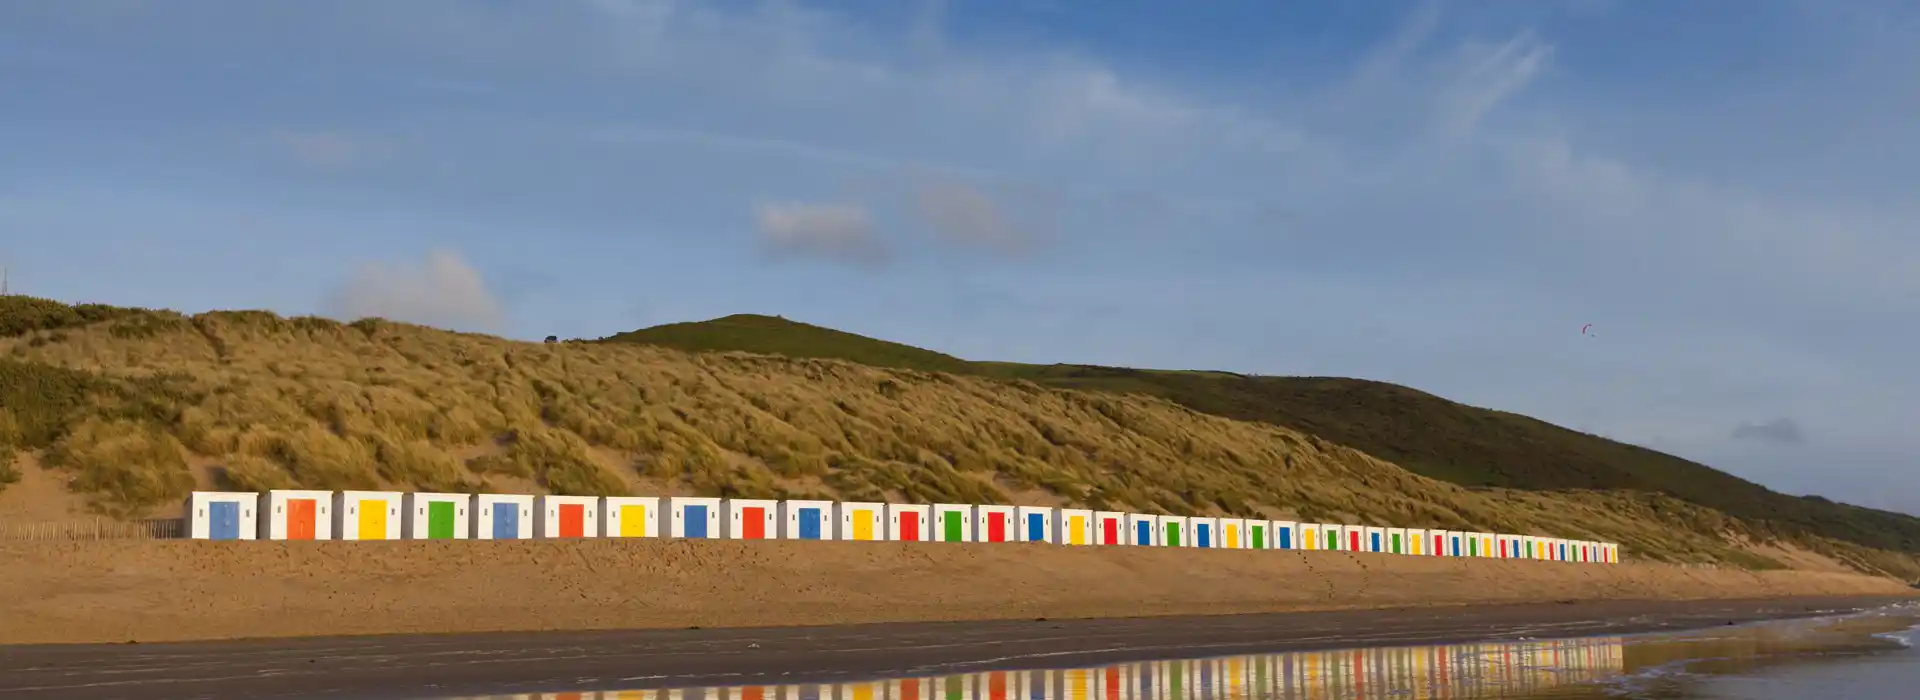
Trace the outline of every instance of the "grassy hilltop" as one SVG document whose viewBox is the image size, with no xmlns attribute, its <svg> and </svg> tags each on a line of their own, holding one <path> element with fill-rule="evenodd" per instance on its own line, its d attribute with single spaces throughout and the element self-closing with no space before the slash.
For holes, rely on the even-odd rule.
<svg viewBox="0 0 1920 700">
<path fill-rule="evenodd" d="M 182 314 L 6 297 L 0 305 L 0 483 L 36 471 L 64 478 L 79 507 L 129 517 L 168 509 L 193 488 L 381 488 L 605 494 L 648 493 L 1081 505 L 1153 512 L 1212 513 L 1540 534 L 1622 542 L 1633 556 L 1761 567 L 1835 565 L 1914 577 L 1920 564 L 1894 547 L 1757 517 L 1737 517 L 1679 493 L 1599 481 L 1551 491 L 1523 478 L 1547 478 L 1495 461 L 1496 487 L 1448 473 L 1492 456 L 1549 467 L 1571 461 L 1550 450 L 1507 455 L 1510 424 L 1558 436 L 1549 425 L 1457 405 L 1408 390 L 1347 380 L 1284 380 L 1231 375 L 981 363 L 761 316 L 661 327 L 584 343 L 527 343 L 371 319 L 350 323 L 249 311 Z M 1466 417 L 1440 424 L 1420 411 L 1431 404 Z M 1625 471 L 1597 446 L 1573 453 Z M 660 344 L 707 350 L 744 349 L 773 354 L 689 352 Z M 1400 394 L 1369 409 L 1372 391 Z M 1863 510 L 1859 518 L 1902 517 Z"/>
</svg>

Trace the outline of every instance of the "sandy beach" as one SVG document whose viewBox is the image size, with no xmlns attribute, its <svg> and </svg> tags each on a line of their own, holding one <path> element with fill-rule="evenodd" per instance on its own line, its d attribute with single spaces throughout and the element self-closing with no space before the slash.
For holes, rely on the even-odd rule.
<svg viewBox="0 0 1920 700">
<path fill-rule="evenodd" d="M 1323 610 L 1633 600 L 1757 599 L 1796 596 L 1914 596 L 1920 592 L 1892 580 L 1838 572 L 1702 570 L 1640 564 L 1592 565 L 1317 552 L 1274 552 L 1007 544 L 963 546 L 921 543 L 637 540 L 566 541 L 225 542 L 183 541 L 33 542 L 0 545 L 0 644 L 141 642 L 339 635 L 813 625 L 978 620 L 1012 620 L 1269 613 Z"/>
</svg>

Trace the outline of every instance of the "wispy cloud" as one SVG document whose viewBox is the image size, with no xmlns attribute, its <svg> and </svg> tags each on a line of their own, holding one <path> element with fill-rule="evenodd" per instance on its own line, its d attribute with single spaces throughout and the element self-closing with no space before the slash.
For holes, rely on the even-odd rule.
<svg viewBox="0 0 1920 700">
<path fill-rule="evenodd" d="M 919 215 L 944 243 L 964 248 L 980 249 L 1000 255 L 1015 256 L 1029 252 L 1038 244 L 1040 235 L 1033 222 L 1019 219 L 1006 203 L 975 186 L 964 182 L 945 180 L 925 182 L 916 191 L 913 203 Z"/>
<path fill-rule="evenodd" d="M 368 136 L 352 134 L 336 130 L 279 128 L 269 131 L 265 140 L 275 153 L 304 168 L 326 171 L 341 171 L 373 164 L 391 153 L 391 144 Z"/>
<path fill-rule="evenodd" d="M 1800 444 L 1805 442 L 1805 436 L 1797 422 L 1789 418 L 1781 417 L 1762 423 L 1742 422 L 1734 428 L 1731 434 L 1733 439 L 1783 444 Z"/>
</svg>

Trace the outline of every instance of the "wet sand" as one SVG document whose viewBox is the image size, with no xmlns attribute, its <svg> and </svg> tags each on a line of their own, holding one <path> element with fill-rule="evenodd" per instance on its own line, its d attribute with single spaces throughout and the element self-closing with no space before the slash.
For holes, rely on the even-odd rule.
<svg viewBox="0 0 1920 700">
<path fill-rule="evenodd" d="M 126 700 L 341 697 L 369 700 L 720 685 L 792 684 L 1002 670 L 1070 667 L 1152 659 L 1244 654 L 1308 649 L 1448 643 L 1495 639 L 1562 637 L 1683 629 L 1856 610 L 1905 599 L 1825 597 L 1763 600 L 1683 601 L 1610 601 L 1392 610 L 1357 610 L 1258 615 L 857 625 L 805 627 L 353 637 L 160 644 L 0 646 L 0 696 L 15 700 Z"/>
<path fill-rule="evenodd" d="M 1243 614 L 1367 608 L 1516 604 L 1567 601 L 1749 599 L 1800 596 L 1912 596 L 1920 593 L 1894 580 L 1834 572 L 1701 570 L 1649 565 L 1601 565 L 1339 553 L 1000 544 L 643 540 L 540 541 L 260 542 L 150 541 L 0 543 L 0 644 L 186 641 L 266 637 L 856 624 L 860 623 Z"/>
</svg>

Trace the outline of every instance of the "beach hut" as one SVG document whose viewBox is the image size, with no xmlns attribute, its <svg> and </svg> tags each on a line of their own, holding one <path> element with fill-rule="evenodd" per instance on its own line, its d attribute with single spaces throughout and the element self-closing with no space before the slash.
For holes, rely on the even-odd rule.
<svg viewBox="0 0 1920 700">
<path fill-rule="evenodd" d="M 1189 526 L 1191 534 L 1192 546 L 1198 548 L 1216 548 L 1220 547 L 1218 519 L 1210 517 L 1189 517 Z"/>
<path fill-rule="evenodd" d="M 887 691 L 887 698 L 894 700 L 934 700 L 937 696 L 933 687 L 935 679 L 924 677 L 886 681 Z M 823 695 L 819 698 L 832 698 L 832 695 Z M 791 700 L 788 698 L 782 697 L 777 700 Z"/>
<path fill-rule="evenodd" d="M 404 497 L 401 492 L 375 491 L 344 491 L 335 493 L 332 511 L 334 540 L 395 540 L 401 537 L 403 520 L 402 509 Z"/>
<path fill-rule="evenodd" d="M 1388 551 L 1387 531 L 1385 527 L 1365 527 L 1363 541 L 1364 551 L 1376 553 L 1384 553 Z"/>
<path fill-rule="evenodd" d="M 1325 549 L 1329 551 L 1343 551 L 1348 550 L 1348 538 L 1343 525 L 1337 524 L 1321 523 L 1322 538 L 1326 544 Z"/>
<path fill-rule="evenodd" d="M 1217 518 L 1219 546 L 1225 549 L 1242 549 L 1247 548 L 1246 520 L 1239 518 Z"/>
<path fill-rule="evenodd" d="M 1093 513 L 1092 527 L 1093 541 L 1101 545 L 1125 545 L 1129 543 L 1125 525 L 1126 515 L 1120 512 L 1108 511 L 1097 511 Z"/>
<path fill-rule="evenodd" d="M 332 540 L 333 492 L 313 490 L 271 490 L 266 493 L 260 506 L 260 540 Z"/>
<path fill-rule="evenodd" d="M 533 527 L 535 499 L 532 495 L 516 494 L 478 494 L 474 499 L 472 526 L 474 538 L 499 540 L 524 539 L 533 537 Z"/>
<path fill-rule="evenodd" d="M 882 681 L 860 681 L 839 684 L 841 689 L 839 700 L 885 700 L 886 683 Z M 614 700 L 614 695 L 602 692 L 599 697 L 603 700 Z M 733 699 L 728 700 L 774 700 L 771 698 L 745 698 Z M 589 693 L 582 696 L 582 700 L 592 697 Z M 831 693 L 821 697 L 832 698 Z"/>
<path fill-rule="evenodd" d="M 1426 556 L 1429 543 L 1427 531 L 1423 529 L 1404 529 L 1403 534 L 1405 547 L 1404 553 L 1417 556 Z"/>
<path fill-rule="evenodd" d="M 975 517 L 974 531 L 976 535 L 975 539 L 980 542 L 1009 542 L 1018 541 L 1018 534 L 1016 524 L 1016 507 L 1001 505 L 979 505 L 974 507 Z"/>
<path fill-rule="evenodd" d="M 660 537 L 660 499 L 653 497 L 605 497 L 600 501 L 601 511 L 598 519 L 601 537 L 628 538 Z"/>
<path fill-rule="evenodd" d="M 1289 550 L 1300 549 L 1302 539 L 1299 530 L 1299 524 L 1291 521 L 1271 521 L 1272 549 Z"/>
<path fill-rule="evenodd" d="M 1322 548 L 1329 551 L 1338 551 L 1345 550 L 1347 541 L 1343 526 L 1339 524 L 1323 523 L 1319 525 L 1321 530 L 1321 541 L 1326 545 Z"/>
<path fill-rule="evenodd" d="M 723 527 L 723 510 L 727 504 L 722 499 L 710 497 L 668 497 L 661 508 L 662 529 L 671 538 L 710 539 L 724 536 Z"/>
<path fill-rule="evenodd" d="M 470 509 L 472 498 L 469 494 L 443 493 L 408 493 L 404 495 L 402 524 L 403 536 L 408 539 L 420 540 L 437 539 L 469 539 L 471 520 Z"/>
<path fill-rule="evenodd" d="M 1607 543 L 1605 546 L 1606 557 L 1605 561 L 1608 563 L 1619 563 L 1622 559 L 1622 553 L 1620 549 L 1620 545 L 1616 543 Z"/>
<path fill-rule="evenodd" d="M 927 541 L 931 539 L 932 529 L 929 506 L 914 504 L 887 504 L 888 522 L 888 539 L 894 541 Z"/>
<path fill-rule="evenodd" d="M 1347 551 L 1362 552 L 1370 551 L 1368 544 L 1369 537 L 1366 526 L 1352 525 L 1345 525 L 1342 530 L 1346 538 Z"/>
<path fill-rule="evenodd" d="M 882 541 L 886 539 L 886 504 L 869 502 L 843 502 L 836 505 L 838 527 L 836 539 L 854 541 Z"/>
<path fill-rule="evenodd" d="M 1326 542 L 1325 536 L 1318 523 L 1297 523 L 1295 529 L 1297 537 L 1297 548 L 1304 550 L 1319 550 L 1324 549 Z"/>
<path fill-rule="evenodd" d="M 1556 538 L 1555 542 L 1559 552 L 1558 561 L 1568 562 L 1573 560 L 1570 540 Z"/>
<path fill-rule="evenodd" d="M 1446 540 L 1445 552 L 1447 556 L 1458 557 L 1468 556 L 1469 547 L 1465 533 L 1454 531 L 1447 531 L 1444 533 Z"/>
<path fill-rule="evenodd" d="M 1400 528 L 1387 528 L 1385 538 L 1385 552 L 1393 554 L 1408 554 L 1409 546 L 1407 540 L 1407 530 Z"/>
<path fill-rule="evenodd" d="M 1055 534 L 1054 508 L 1022 506 L 1015 509 L 1018 521 L 1017 540 L 1023 542 L 1053 542 Z"/>
<path fill-rule="evenodd" d="M 821 540 L 832 539 L 835 523 L 833 502 L 816 500 L 791 500 L 780 501 L 778 517 L 781 538 L 792 540 Z"/>
<path fill-rule="evenodd" d="M 1069 545 L 1093 545 L 1093 511 L 1084 509 L 1063 509 L 1058 510 L 1056 525 L 1055 543 Z"/>
<path fill-rule="evenodd" d="M 1246 548 L 1263 550 L 1275 548 L 1271 522 L 1263 519 L 1249 519 L 1245 521 L 1246 533 Z"/>
<path fill-rule="evenodd" d="M 536 500 L 535 538 L 545 539 L 597 537 L 600 531 L 599 518 L 601 506 L 599 497 L 570 495 L 540 495 Z"/>
<path fill-rule="evenodd" d="M 221 492 L 195 491 L 190 494 L 186 510 L 189 523 L 189 537 L 193 539 L 218 540 L 255 540 L 259 532 L 258 515 L 261 494 L 253 492 Z"/>
<path fill-rule="evenodd" d="M 1169 547 L 1184 547 L 1191 546 L 1187 518 L 1182 516 L 1163 515 L 1157 517 L 1157 524 L 1159 536 L 1159 545 Z"/>
<path fill-rule="evenodd" d="M 944 542 L 972 542 L 973 506 L 965 504 L 933 504 L 932 509 L 934 540 Z"/>
<path fill-rule="evenodd" d="M 1127 538 L 1134 546 L 1156 546 L 1158 542 L 1158 519 L 1156 515 L 1140 513 L 1128 513 L 1126 517 Z"/>
<path fill-rule="evenodd" d="M 774 500 L 725 498 L 723 509 L 725 513 L 720 534 L 723 539 L 748 540 L 774 539 L 778 537 L 779 502 Z"/>
<path fill-rule="evenodd" d="M 1480 556 L 1490 558 L 1494 556 L 1494 549 L 1495 533 L 1479 533 Z"/>
</svg>

